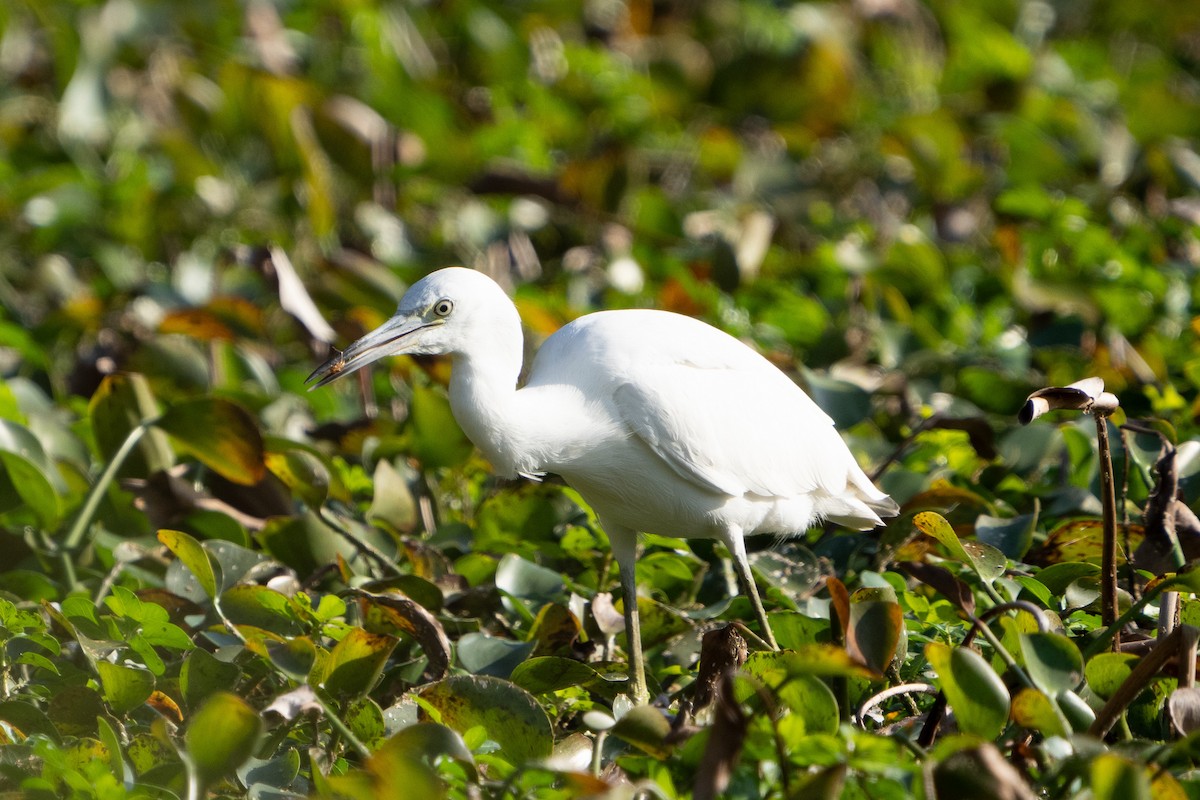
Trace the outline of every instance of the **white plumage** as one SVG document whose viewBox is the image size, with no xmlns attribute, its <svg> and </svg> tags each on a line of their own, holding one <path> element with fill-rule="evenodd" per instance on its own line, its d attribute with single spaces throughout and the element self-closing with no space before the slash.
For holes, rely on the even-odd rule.
<svg viewBox="0 0 1200 800">
<path fill-rule="evenodd" d="M 700 321 L 670 312 L 647 310 L 604 311 L 587 315 L 561 328 L 540 347 L 524 387 L 517 388 L 523 353 L 521 324 L 514 305 L 493 280 L 470 269 L 450 268 L 434 272 L 408 289 L 394 317 L 312 373 L 319 386 L 389 354 L 448 354 L 452 360 L 450 402 L 460 426 L 503 476 L 558 474 L 592 506 L 609 536 L 621 572 L 635 698 L 646 697 L 639 633 L 634 574 L 638 531 L 680 538 L 715 538 L 727 545 L 768 642 L 775 643 L 746 559 L 743 537 L 757 533 L 798 534 L 820 520 L 831 520 L 856 530 L 870 529 L 898 510 L 896 504 L 869 481 L 835 430 L 831 419 L 789 378 L 744 343 Z"/>
</svg>

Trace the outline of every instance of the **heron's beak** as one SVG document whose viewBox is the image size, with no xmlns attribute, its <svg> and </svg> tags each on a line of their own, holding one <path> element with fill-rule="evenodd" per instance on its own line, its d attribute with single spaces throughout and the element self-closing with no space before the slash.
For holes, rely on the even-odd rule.
<svg viewBox="0 0 1200 800">
<path fill-rule="evenodd" d="M 416 343 L 414 334 L 432 325 L 420 316 L 404 316 L 396 315 L 382 325 L 354 342 L 313 371 L 305 383 L 316 381 L 309 390 L 323 386 L 341 377 L 348 375 L 381 358 L 392 355 L 404 355 Z"/>
</svg>

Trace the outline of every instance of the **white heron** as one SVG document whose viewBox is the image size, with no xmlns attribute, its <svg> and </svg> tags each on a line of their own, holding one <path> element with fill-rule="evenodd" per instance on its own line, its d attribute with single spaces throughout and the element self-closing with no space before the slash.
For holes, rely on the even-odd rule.
<svg viewBox="0 0 1200 800">
<path fill-rule="evenodd" d="M 548 338 L 538 351 L 524 387 L 517 388 L 523 357 L 523 327 L 514 304 L 494 280 L 468 268 L 447 268 L 429 274 L 406 291 L 394 316 L 312 372 L 313 389 L 391 354 L 450 356 L 449 402 L 458 424 L 502 476 L 558 474 L 591 505 L 606 532 L 620 569 L 633 698 L 642 703 L 647 697 L 636 596 L 635 568 L 639 531 L 677 538 L 713 538 L 726 545 L 768 644 L 777 646 L 747 561 L 744 537 L 758 533 L 801 534 L 817 521 L 829 520 L 859 531 L 873 528 L 898 510 L 896 503 L 872 484 L 835 430 L 832 420 L 786 375 L 736 338 L 693 318 L 658 310 L 604 310 L 575 319 Z"/>
</svg>

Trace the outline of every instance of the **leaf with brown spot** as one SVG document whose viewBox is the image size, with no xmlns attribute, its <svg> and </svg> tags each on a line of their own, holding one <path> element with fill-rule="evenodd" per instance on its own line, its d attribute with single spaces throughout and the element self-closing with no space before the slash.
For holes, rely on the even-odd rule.
<svg viewBox="0 0 1200 800">
<path fill-rule="evenodd" d="M 439 680 L 448 673 L 451 659 L 451 644 L 440 622 L 425 608 L 397 590 L 374 594 L 355 589 L 350 592 L 361 599 L 364 617 L 376 624 L 382 622 L 417 639 L 429 662 L 426 674 L 430 680 Z"/>
<path fill-rule="evenodd" d="M 168 434 L 176 445 L 228 480 L 243 485 L 253 485 L 262 479 L 266 472 L 263 440 L 258 425 L 248 412 L 232 402 L 219 398 L 201 398 L 182 402 L 171 407 L 156 423 L 157 427 Z"/>
</svg>

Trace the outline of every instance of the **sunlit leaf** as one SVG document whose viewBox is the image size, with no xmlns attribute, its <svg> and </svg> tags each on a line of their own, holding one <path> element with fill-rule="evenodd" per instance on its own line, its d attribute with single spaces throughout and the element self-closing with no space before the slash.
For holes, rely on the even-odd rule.
<svg viewBox="0 0 1200 800">
<path fill-rule="evenodd" d="M 154 675 L 146 670 L 100 661 L 95 665 L 99 674 L 104 699 L 113 710 L 119 714 L 125 713 L 143 704 L 149 697 L 155 686 Z"/>
<path fill-rule="evenodd" d="M 211 598 L 216 596 L 217 590 L 216 577 L 208 554 L 194 538 L 180 531 L 162 530 L 158 533 L 159 540 L 173 552 L 195 578 L 207 596 Z"/>
<path fill-rule="evenodd" d="M 246 411 L 229 401 L 218 398 L 199 398 L 174 404 L 157 421 L 156 426 L 171 436 L 175 444 L 224 477 L 236 483 L 251 485 L 262 479 L 266 471 L 263 440 L 258 425 Z"/>
<path fill-rule="evenodd" d="M 487 676 L 454 676 L 421 688 L 418 693 L 421 701 L 439 715 L 441 724 L 462 733 L 476 726 L 482 727 L 488 738 L 500 744 L 499 755 L 512 764 L 521 764 L 533 759 L 544 758 L 552 752 L 553 736 L 549 719 L 532 695 L 507 681 Z"/>
<path fill-rule="evenodd" d="M 941 686 L 962 730 L 990 740 L 998 735 L 1009 717 L 1009 693 L 1001 679 L 978 653 L 966 648 L 951 647 L 937 642 L 931 642 L 925 647 L 926 656 L 941 681 Z"/>
<path fill-rule="evenodd" d="M 253 753 L 263 727 L 259 715 L 241 698 L 227 692 L 220 692 L 211 696 L 190 719 L 185 736 L 188 757 L 203 786 L 208 785 L 227 774 L 247 760 Z"/>
<path fill-rule="evenodd" d="M 334 647 L 326 660 L 317 667 L 317 674 L 311 678 L 334 697 L 345 696 L 357 697 L 369 691 L 376 683 L 389 656 L 398 642 L 395 638 L 387 635 L 371 634 L 359 628 L 352 628 Z"/>
</svg>

